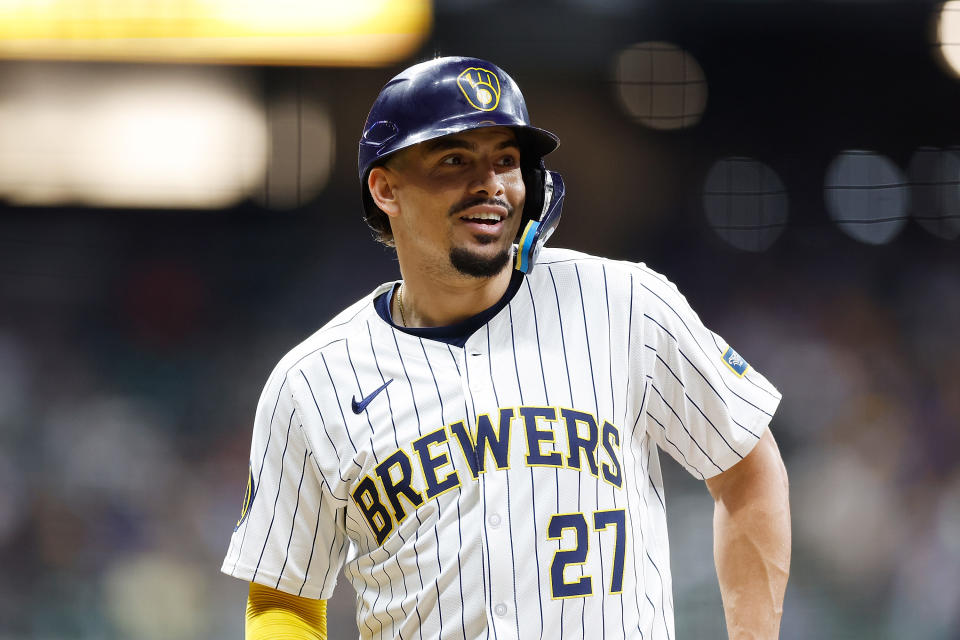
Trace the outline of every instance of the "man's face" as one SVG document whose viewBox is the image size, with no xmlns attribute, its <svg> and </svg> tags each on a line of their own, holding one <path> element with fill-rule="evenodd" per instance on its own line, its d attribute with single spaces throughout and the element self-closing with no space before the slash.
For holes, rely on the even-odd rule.
<svg viewBox="0 0 960 640">
<path fill-rule="evenodd" d="M 508 127 L 490 127 L 454 134 L 422 143 L 401 152 L 386 165 L 394 180 L 399 215 L 392 217 L 392 227 L 398 252 L 433 268 L 453 268 L 461 274 L 474 277 L 490 277 L 500 272 L 511 259 L 511 246 L 519 228 L 525 193 L 520 167 L 520 152 L 515 133 Z"/>
</svg>

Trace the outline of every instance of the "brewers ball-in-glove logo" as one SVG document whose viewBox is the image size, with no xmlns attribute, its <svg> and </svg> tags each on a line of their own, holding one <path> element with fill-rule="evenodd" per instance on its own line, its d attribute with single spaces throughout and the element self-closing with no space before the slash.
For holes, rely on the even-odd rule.
<svg viewBox="0 0 960 640">
<path fill-rule="evenodd" d="M 458 85 L 470 104 L 475 108 L 482 111 L 491 111 L 498 106 L 501 93 L 499 80 L 495 74 L 485 69 L 472 67 L 463 71 L 457 78 Z"/>
</svg>

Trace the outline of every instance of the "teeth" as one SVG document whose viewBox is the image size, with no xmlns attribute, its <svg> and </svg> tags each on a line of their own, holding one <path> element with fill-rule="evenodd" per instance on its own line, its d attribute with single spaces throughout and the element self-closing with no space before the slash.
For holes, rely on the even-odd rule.
<svg viewBox="0 0 960 640">
<path fill-rule="evenodd" d="M 469 219 L 474 220 L 487 220 L 498 221 L 501 219 L 499 215 L 494 213 L 478 213 L 470 216 L 469 215 Z"/>
</svg>

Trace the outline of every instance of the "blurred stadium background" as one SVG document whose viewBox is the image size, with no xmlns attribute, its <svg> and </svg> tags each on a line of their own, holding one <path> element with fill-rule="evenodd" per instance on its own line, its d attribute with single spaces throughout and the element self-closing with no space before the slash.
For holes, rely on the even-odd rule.
<svg viewBox="0 0 960 640">
<path fill-rule="evenodd" d="M 782 638 L 960 639 L 960 176 L 960 3 L 820 1 L 480 0 L 273 0 L 0 0 L 0 639 L 241 638 L 246 585 L 217 572 L 243 498 L 252 415 L 262 384 L 277 359 L 346 304 L 399 274 L 392 253 L 373 243 L 360 218 L 355 141 L 373 96 L 397 69 L 439 53 L 484 56 L 507 68 L 523 87 L 534 122 L 560 134 L 563 145 L 549 160 L 569 184 L 565 218 L 552 244 L 646 263 L 672 277 L 706 320 L 785 393 L 773 425 L 793 482 L 794 554 Z M 712 562 L 710 498 L 702 485 L 666 464 L 678 638 L 723 638 L 722 610 Z M 332 638 L 356 637 L 350 587 L 342 582 L 330 610 Z"/>
</svg>

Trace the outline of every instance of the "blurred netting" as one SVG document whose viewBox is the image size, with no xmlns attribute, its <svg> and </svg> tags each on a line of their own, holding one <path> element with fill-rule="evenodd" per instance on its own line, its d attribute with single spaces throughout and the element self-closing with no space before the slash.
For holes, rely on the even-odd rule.
<svg viewBox="0 0 960 640">
<path fill-rule="evenodd" d="M 825 182 L 826 206 L 831 217 L 845 233 L 858 240 L 870 244 L 885 244 L 900 232 L 906 223 L 909 198 L 908 184 L 902 173 L 891 160 L 874 152 L 864 151 L 844 151 L 828 166 Z"/>
<path fill-rule="evenodd" d="M 948 240 L 956 239 L 960 233 L 960 153 L 953 149 L 941 149 L 930 147 L 920 148 L 913 156 L 909 166 L 910 188 L 913 216 L 924 229 L 935 235 Z"/>
<path fill-rule="evenodd" d="M 911 219 L 932 235 L 950 241 L 960 237 L 960 152 L 953 148 L 922 147 L 913 154 L 909 162 L 907 175 L 889 158 L 872 151 L 843 151 L 827 167 L 824 178 L 824 204 L 829 219 L 788 222 L 790 194 L 772 167 L 752 158 L 732 156 L 717 160 L 705 174 L 702 189 L 702 204 L 708 224 L 728 244 L 743 251 L 756 252 L 767 250 L 791 225 L 799 228 L 832 225 L 859 242 L 874 245 L 888 244 L 900 234 Z"/>
<path fill-rule="evenodd" d="M 267 208 L 283 210 L 298 207 L 316 198 L 326 184 L 334 165 L 336 132 L 328 108 L 315 92 L 304 90 L 302 78 L 298 75 L 294 85 L 267 99 L 264 107 L 268 123 L 268 131 L 271 144 L 267 164 L 256 199 Z"/>
<path fill-rule="evenodd" d="M 716 162 L 706 176 L 703 193 L 703 204 L 709 224 L 719 236 L 735 247 L 747 251 L 758 252 L 768 249 L 783 231 L 788 219 L 788 196 L 783 184 L 775 172 L 762 162 L 746 157 L 727 157 Z"/>
<path fill-rule="evenodd" d="M 686 51 L 672 44 L 664 42 L 646 42 L 629 46 L 618 55 L 615 67 L 615 81 L 620 101 L 633 118 L 644 125 L 655 129 L 672 130 L 693 126 L 700 120 L 706 108 L 707 96 L 707 82 L 702 69 L 693 56 Z"/>
</svg>

